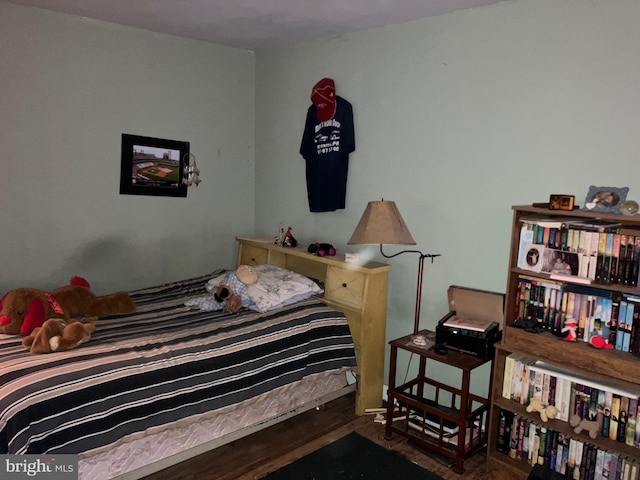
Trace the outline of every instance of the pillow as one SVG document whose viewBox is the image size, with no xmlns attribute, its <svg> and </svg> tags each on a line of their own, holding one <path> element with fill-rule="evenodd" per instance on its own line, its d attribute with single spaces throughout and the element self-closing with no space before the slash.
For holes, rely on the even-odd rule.
<svg viewBox="0 0 640 480">
<path fill-rule="evenodd" d="M 256 282 L 247 286 L 248 290 L 248 294 L 251 299 L 250 309 L 260 312 L 264 312 L 282 307 L 308 298 L 316 294 L 323 293 L 323 290 L 312 280 L 304 276 L 275 265 L 267 264 L 253 266 L 257 272 L 258 277 Z"/>
</svg>

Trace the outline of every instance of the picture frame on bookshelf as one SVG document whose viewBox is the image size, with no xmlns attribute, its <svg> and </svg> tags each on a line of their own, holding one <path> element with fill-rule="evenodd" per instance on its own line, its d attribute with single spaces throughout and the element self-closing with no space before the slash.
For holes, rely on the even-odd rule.
<svg viewBox="0 0 640 480">
<path fill-rule="evenodd" d="M 575 197 L 572 195 L 567 195 L 554 194 L 550 195 L 549 210 L 573 210 Z"/>
<path fill-rule="evenodd" d="M 523 245 L 523 250 L 524 254 L 521 258 L 518 267 L 522 269 L 537 272 L 542 272 L 543 258 L 545 248 L 543 245 L 528 243 Z"/>
<path fill-rule="evenodd" d="M 534 272 L 539 272 L 569 276 L 578 276 L 580 260 L 578 254 L 545 247 L 544 245 L 527 243 L 523 245 L 524 253 L 517 266 L 522 269 Z"/>
<path fill-rule="evenodd" d="M 591 185 L 584 202 L 584 209 L 595 212 L 616 213 L 620 213 L 622 203 L 625 202 L 629 189 L 629 187 L 621 187 L 597 186 Z"/>
</svg>

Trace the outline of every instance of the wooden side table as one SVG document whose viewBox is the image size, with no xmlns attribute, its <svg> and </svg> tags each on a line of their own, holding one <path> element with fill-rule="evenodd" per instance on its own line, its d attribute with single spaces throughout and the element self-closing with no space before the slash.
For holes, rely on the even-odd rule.
<svg viewBox="0 0 640 480">
<path fill-rule="evenodd" d="M 391 348 L 388 390 L 387 419 L 385 430 L 385 438 L 390 440 L 394 432 L 399 434 L 422 447 L 455 460 L 454 471 L 460 474 L 464 472 L 463 461 L 486 446 L 489 405 L 488 395 L 492 388 L 489 384 L 486 398 L 469 392 L 471 374 L 473 370 L 492 360 L 452 351 L 441 354 L 435 352 L 432 341 L 425 346 L 420 346 L 413 343 L 413 334 L 389 342 Z M 448 385 L 427 377 L 427 361 L 443 363 L 461 370 L 462 378 L 460 387 Z M 419 356 L 419 367 L 417 376 L 401 385 L 396 385 L 397 358 L 399 349 Z M 424 330 L 419 333 L 430 339 L 436 338 L 434 332 Z M 389 421 L 395 417 L 405 417 L 395 421 Z M 394 411 L 394 407 L 399 407 L 400 412 Z"/>
</svg>

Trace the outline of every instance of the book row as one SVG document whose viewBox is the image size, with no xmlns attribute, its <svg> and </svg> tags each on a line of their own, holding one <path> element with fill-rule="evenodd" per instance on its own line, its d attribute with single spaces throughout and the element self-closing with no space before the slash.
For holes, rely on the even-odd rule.
<svg viewBox="0 0 640 480">
<path fill-rule="evenodd" d="M 580 285 L 558 281 L 542 279 L 521 275 L 518 280 L 515 302 L 514 321 L 523 320 L 541 330 L 549 331 L 558 336 L 574 335 L 572 339 L 588 342 L 595 336 L 601 337 L 605 344 L 610 344 L 611 348 L 640 355 L 640 295 L 636 295 L 600 289 L 587 285 Z"/>
<path fill-rule="evenodd" d="M 527 406 L 534 399 L 538 400 L 544 405 L 554 406 L 557 411 L 555 419 L 567 422 L 575 415 L 583 419 L 597 423 L 597 434 L 640 449 L 640 390 L 621 387 L 617 385 L 598 383 L 593 378 L 580 375 L 540 361 L 516 354 L 510 354 L 505 359 L 502 397 Z"/>
<path fill-rule="evenodd" d="M 640 274 L 640 230 L 630 229 L 614 223 L 600 223 L 596 225 L 571 219 L 558 219 L 548 220 L 532 218 L 523 220 L 520 236 L 518 259 L 518 267 L 533 271 L 568 276 L 577 276 L 589 283 L 616 284 L 634 287 L 638 285 L 638 278 Z"/>
<path fill-rule="evenodd" d="M 610 450 L 604 449 L 585 441 L 579 437 L 569 436 L 507 410 L 500 409 L 498 427 L 497 450 L 515 459 L 533 465 L 537 464 L 574 480 L 590 480 L 606 478 L 612 480 L 639 480 L 640 466 L 638 460 Z"/>
</svg>

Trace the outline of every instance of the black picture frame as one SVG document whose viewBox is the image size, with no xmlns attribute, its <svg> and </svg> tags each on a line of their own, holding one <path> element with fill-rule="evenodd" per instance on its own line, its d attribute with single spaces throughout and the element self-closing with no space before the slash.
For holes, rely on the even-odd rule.
<svg viewBox="0 0 640 480">
<path fill-rule="evenodd" d="M 182 182 L 185 164 L 185 160 L 189 153 L 189 142 L 179 141 L 127 134 L 122 134 L 120 194 L 183 197 L 187 197 L 187 185 Z"/>
</svg>

